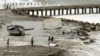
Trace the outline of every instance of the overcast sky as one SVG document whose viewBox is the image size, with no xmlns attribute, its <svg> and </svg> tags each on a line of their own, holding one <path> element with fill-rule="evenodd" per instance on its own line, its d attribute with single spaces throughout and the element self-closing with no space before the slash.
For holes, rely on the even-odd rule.
<svg viewBox="0 0 100 56">
<path fill-rule="evenodd" d="M 74 4 L 82 4 L 95 3 L 100 3 L 100 0 L 45 0 L 48 2 L 56 2 L 61 3 Z M 28 2 L 29 1 L 34 1 L 32 2 L 36 1 L 38 2 L 39 1 L 44 1 L 42 0 L 6 0 L 8 2 L 20 2 L 24 1 Z M 5 0 L 0 0 L 0 3 L 4 2 Z"/>
<path fill-rule="evenodd" d="M 52 2 L 61 4 L 74 5 L 87 4 L 100 4 L 100 0 L 44 0 L 47 2 Z M 30 2 L 28 1 L 33 2 L 31 1 L 35 2 L 44 1 L 42 0 L 6 0 L 8 2 L 6 3 L 11 3 L 16 2 L 14 3 L 18 2 L 16 3 L 21 2 Z M 2 7 L 5 2 L 5 0 L 1 0 L 0 1 L 0 9 Z"/>
</svg>

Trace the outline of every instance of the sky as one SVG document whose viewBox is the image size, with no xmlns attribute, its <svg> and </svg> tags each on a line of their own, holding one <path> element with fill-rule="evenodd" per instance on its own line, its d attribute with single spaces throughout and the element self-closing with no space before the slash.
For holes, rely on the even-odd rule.
<svg viewBox="0 0 100 56">
<path fill-rule="evenodd" d="M 100 3 L 100 0 L 47 0 L 45 1 L 54 2 L 62 3 L 71 4 L 85 4 L 96 3 Z M 36 1 L 40 1 L 42 0 L 38 0 Z"/>
<path fill-rule="evenodd" d="M 50 2 L 56 2 L 60 3 L 73 4 L 82 4 L 85 3 L 83 4 L 87 3 L 85 4 L 90 3 L 100 3 L 100 0 L 46 0 L 44 1 Z M 6 0 L 8 2 L 14 2 L 12 1 L 16 2 L 25 1 L 27 2 L 28 1 L 42 1 L 44 0 Z M 5 0 L 0 0 L 0 3 L 3 3 Z"/>
<path fill-rule="evenodd" d="M 86 4 L 100 4 L 100 0 L 45 0 L 47 2 L 51 2 L 56 3 L 69 5 L 73 5 Z M 11 3 L 16 2 L 14 3 L 18 2 L 16 3 L 22 2 L 26 2 L 24 1 L 28 2 L 30 1 L 30 2 L 34 1 L 32 2 L 40 2 L 44 0 L 6 0 L 8 2 L 6 3 Z M 1 0 L 0 1 L 0 7 L 2 7 L 2 6 L 5 2 L 5 0 Z"/>
</svg>

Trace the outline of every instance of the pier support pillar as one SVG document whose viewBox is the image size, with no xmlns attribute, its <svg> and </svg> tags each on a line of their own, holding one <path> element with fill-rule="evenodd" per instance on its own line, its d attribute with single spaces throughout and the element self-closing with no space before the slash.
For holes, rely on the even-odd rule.
<svg viewBox="0 0 100 56">
<path fill-rule="evenodd" d="M 98 13 L 100 13 L 100 8 L 98 8 Z"/>
<path fill-rule="evenodd" d="M 58 15 L 60 15 L 60 9 L 58 9 Z"/>
<path fill-rule="evenodd" d="M 32 12 L 32 16 L 34 16 L 34 9 Z"/>
<path fill-rule="evenodd" d="M 84 14 L 84 8 L 82 8 L 82 14 Z"/>
<path fill-rule="evenodd" d="M 100 8 L 96 7 L 96 13 L 99 13 L 99 9 Z"/>
<path fill-rule="evenodd" d="M 89 8 L 89 14 L 91 14 L 91 8 Z"/>
<path fill-rule="evenodd" d="M 69 15 L 70 14 L 72 14 L 71 8 L 69 9 L 70 11 Z"/>
<path fill-rule="evenodd" d="M 50 16 L 52 16 L 52 10 L 50 10 Z"/>
<path fill-rule="evenodd" d="M 45 16 L 47 16 L 47 10 L 45 10 Z"/>
<path fill-rule="evenodd" d="M 87 14 L 86 8 L 84 8 L 84 13 Z"/>
<path fill-rule="evenodd" d="M 77 8 L 77 14 L 79 14 L 79 8 Z"/>
<path fill-rule="evenodd" d="M 41 16 L 43 16 L 43 10 L 41 10 Z"/>
<path fill-rule="evenodd" d="M 74 8 L 74 14 L 76 14 L 76 8 Z"/>
<path fill-rule="evenodd" d="M 56 10 L 54 8 L 54 15 L 56 15 Z"/>
<path fill-rule="evenodd" d="M 29 14 L 29 12 L 31 11 L 27 11 L 28 16 Z"/>
<path fill-rule="evenodd" d="M 62 9 L 62 15 L 64 15 L 64 9 Z"/>
<path fill-rule="evenodd" d="M 66 10 L 66 15 L 68 15 L 68 7 Z"/>
<path fill-rule="evenodd" d="M 37 9 L 36 13 L 38 17 L 39 15 L 39 13 Z"/>
<path fill-rule="evenodd" d="M 91 8 L 91 13 L 94 13 L 93 8 Z"/>
</svg>

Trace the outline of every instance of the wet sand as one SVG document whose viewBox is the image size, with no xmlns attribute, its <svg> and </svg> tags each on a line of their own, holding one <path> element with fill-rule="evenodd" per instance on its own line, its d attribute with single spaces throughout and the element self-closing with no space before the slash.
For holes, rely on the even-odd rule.
<svg viewBox="0 0 100 56">
<path fill-rule="evenodd" d="M 0 47 L 1 52 L 0 50 L 1 54 L 3 50 L 4 55 L 11 55 L 6 53 L 9 52 L 7 53 L 11 52 L 9 53 L 13 52 L 12 56 L 13 55 L 26 56 L 47 56 L 55 54 L 55 56 L 60 56 L 60 52 L 65 50 L 61 50 L 56 48 L 50 47 L 36 46 L 30 46 L 26 45 L 28 46 L 25 45 L 25 46 L 11 47 L 9 49 L 5 48 L 7 49 L 2 48 L 2 50 Z M 57 52 L 58 54 L 59 55 L 56 54 Z M 14 54 L 15 53 L 17 54 Z"/>
<path fill-rule="evenodd" d="M 69 41 L 71 44 L 71 46 L 67 53 L 63 54 L 66 56 L 91 56 L 92 53 L 92 56 L 98 56 L 100 55 L 99 52 L 100 54 L 99 48 L 99 44 L 100 46 L 99 41 L 99 34 L 100 32 L 98 31 L 91 32 L 88 34 L 92 35 L 88 37 L 96 39 L 95 41 L 96 41 L 95 43 L 87 45 L 83 44 L 83 40 L 82 42 L 77 35 L 72 36 L 73 34 L 74 33 L 69 33 L 71 30 L 80 28 L 83 26 L 81 25 L 76 22 L 63 21 L 62 24 L 63 25 L 61 29 L 45 30 L 41 29 L 35 30 L 26 31 L 26 35 L 24 36 L 9 36 L 9 34 L 6 29 L 6 25 L 11 23 L 10 22 L 11 19 L 11 22 L 15 22 L 17 23 L 22 21 L 25 22 L 40 21 L 44 19 L 39 17 L 38 18 L 36 17 L 31 17 L 24 15 L 15 15 L 9 11 L 8 10 L 6 14 L 5 15 L 5 11 L 0 11 L 0 16 L 1 22 L 2 24 L 3 22 L 2 27 L 0 30 L 0 45 L 1 43 L 0 47 L 1 51 L 0 52 L 4 52 L 2 51 L 6 50 L 6 42 L 9 37 L 10 41 L 10 46 L 11 48 L 9 49 L 14 50 L 16 50 L 16 48 L 20 48 L 18 50 L 20 49 L 22 52 L 21 47 L 23 50 L 23 47 L 27 47 L 25 48 L 27 49 L 29 50 L 31 49 L 28 49 L 29 47 L 32 48 L 29 46 L 25 46 L 28 45 L 30 45 L 30 40 L 33 36 L 34 38 L 34 45 L 37 45 L 46 46 L 47 50 L 46 49 L 42 49 L 42 48 L 40 49 L 48 51 L 48 37 L 49 35 L 53 35 L 55 36 L 55 40 L 60 40 L 58 41 L 65 40 L 69 40 Z M 64 30 L 68 33 L 70 34 L 68 34 L 62 35 L 62 31 Z M 32 50 L 35 49 L 35 50 L 37 49 L 39 51 L 38 48 L 35 47 L 35 48 L 32 47 L 33 49 Z M 29 53 L 33 55 L 33 53 L 31 53 L 31 52 L 32 51 L 28 51 L 28 52 Z M 43 52 L 43 53 L 47 53 L 46 54 L 49 52 Z M 25 50 L 26 54 L 27 53 L 27 51 Z M 26 25 L 24 24 L 26 27 L 27 25 L 26 23 Z M 43 51 L 41 51 L 40 52 L 41 54 L 42 52 Z M 29 28 L 29 23 L 28 26 Z M 1 48 L 3 47 L 4 49 Z"/>
</svg>

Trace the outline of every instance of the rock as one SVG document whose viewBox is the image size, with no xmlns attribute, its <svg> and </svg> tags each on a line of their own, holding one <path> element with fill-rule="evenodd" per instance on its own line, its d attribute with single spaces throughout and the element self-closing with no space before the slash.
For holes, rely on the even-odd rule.
<svg viewBox="0 0 100 56">
<path fill-rule="evenodd" d="M 96 42 L 92 39 L 91 38 L 90 43 Z"/>
<path fill-rule="evenodd" d="M 85 44 L 89 44 L 89 42 L 82 42 Z"/>
<path fill-rule="evenodd" d="M 71 53 L 76 53 L 74 51 Z"/>
<path fill-rule="evenodd" d="M 62 35 L 65 35 L 65 31 L 62 31 Z"/>
<path fill-rule="evenodd" d="M 81 30 L 77 30 L 77 35 L 80 36 L 89 36 L 89 35 L 85 30 L 79 29 Z"/>
<path fill-rule="evenodd" d="M 79 37 L 82 41 L 83 40 L 91 39 L 87 36 L 83 36 Z"/>
<path fill-rule="evenodd" d="M 96 30 L 96 27 L 95 26 L 91 26 L 91 30 L 94 31 Z"/>
<path fill-rule="evenodd" d="M 89 40 L 86 40 L 82 43 L 86 44 L 89 44 L 95 42 L 93 39 L 87 39 Z"/>
</svg>

